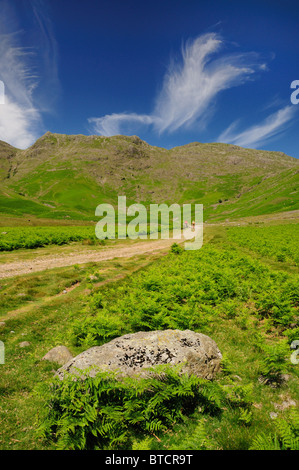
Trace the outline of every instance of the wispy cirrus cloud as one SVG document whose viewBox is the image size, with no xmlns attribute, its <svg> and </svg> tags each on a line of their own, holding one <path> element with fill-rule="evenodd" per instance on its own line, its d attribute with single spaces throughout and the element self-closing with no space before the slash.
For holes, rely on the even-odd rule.
<svg viewBox="0 0 299 470">
<path fill-rule="evenodd" d="M 286 130 L 287 126 L 290 124 L 295 115 L 296 111 L 295 106 L 287 105 L 268 116 L 265 120 L 242 131 L 238 131 L 238 122 L 233 123 L 219 136 L 218 141 L 220 142 L 229 143 L 245 147 L 252 147 L 254 148 L 262 145 L 270 139 L 276 137 Z"/>
<path fill-rule="evenodd" d="M 40 109 L 45 112 L 52 112 L 60 95 L 61 90 L 58 67 L 58 46 L 49 9 L 48 2 L 44 0 L 28 0 L 32 8 L 33 16 L 38 32 L 38 45 L 35 45 L 38 49 L 40 59 L 39 64 L 39 74 L 42 76 L 43 86 L 38 96 L 38 100 Z"/>
<path fill-rule="evenodd" d="M 136 125 L 144 124 L 153 126 L 154 130 L 159 133 L 168 132 L 173 132 L 181 128 L 187 128 L 197 124 L 202 124 L 212 112 L 218 94 L 231 87 L 238 86 L 251 79 L 256 72 L 265 70 L 266 66 L 256 53 L 225 54 L 220 57 L 215 56 L 225 45 L 224 40 L 218 35 L 214 33 L 208 33 L 188 42 L 182 49 L 180 62 L 172 62 L 164 78 L 161 91 L 156 98 L 153 111 L 149 114 L 121 113 L 116 113 L 103 116 L 90 118 L 89 122 L 93 131 L 103 135 L 112 135 L 120 133 L 124 126 L 135 129 Z"/>
<path fill-rule="evenodd" d="M 30 48 L 21 46 L 24 33 L 17 28 L 18 21 L 16 12 L 6 0 L 2 0 L 0 4 L 2 15 L 0 22 L 0 78 L 4 84 L 5 88 L 5 103 L 0 105 L 0 139 L 22 149 L 29 147 L 38 137 L 43 126 L 42 121 L 42 113 L 45 109 L 40 100 L 36 98 L 36 92 L 41 78 L 36 64 L 37 48 L 36 44 Z M 39 19 L 39 25 L 40 29 L 38 32 L 40 40 L 49 45 L 52 40 L 51 36 L 47 42 L 45 39 L 47 30 L 49 30 L 47 22 L 43 21 L 42 17 L 39 13 L 42 5 L 39 0 L 29 0 L 32 10 L 32 16 Z M 45 67 L 49 71 L 51 67 Z"/>
<path fill-rule="evenodd" d="M 124 129 L 134 128 L 135 129 L 141 125 L 152 125 L 155 121 L 154 117 L 149 115 L 141 115 L 133 113 L 123 113 L 119 114 L 115 113 L 98 118 L 90 118 L 89 122 L 92 126 L 93 131 L 98 134 L 102 134 L 108 136 L 119 134 L 121 127 L 125 131 Z"/>
<path fill-rule="evenodd" d="M 252 77 L 259 66 L 259 60 L 257 55 L 253 53 L 224 55 L 219 58 L 211 58 L 224 46 L 224 42 L 217 34 L 206 34 L 185 45 L 182 50 L 182 64 L 173 64 L 164 79 L 162 90 L 157 99 L 154 114 L 157 118 L 156 123 L 159 133 L 166 130 L 174 131 L 180 128 L 192 125 L 200 119 L 206 117 L 207 112 L 214 103 L 218 94 L 224 90 L 235 86 L 239 86 Z"/>
<path fill-rule="evenodd" d="M 18 46 L 16 34 L 3 32 L 3 24 L 0 23 L 0 77 L 4 84 L 5 88 L 5 103 L 0 105 L 0 139 L 5 141 L 19 148 L 26 148 L 35 140 L 35 129 L 41 119 L 40 113 L 35 106 L 32 94 L 36 84 L 36 78 L 27 65 L 30 56 L 30 52 L 22 49 Z"/>
</svg>

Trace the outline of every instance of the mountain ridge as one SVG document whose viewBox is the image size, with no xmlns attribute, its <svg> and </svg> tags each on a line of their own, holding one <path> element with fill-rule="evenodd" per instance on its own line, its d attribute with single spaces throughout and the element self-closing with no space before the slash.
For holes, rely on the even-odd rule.
<svg viewBox="0 0 299 470">
<path fill-rule="evenodd" d="M 248 149 L 229 144 L 192 142 L 188 144 L 167 149 L 150 145 L 137 136 L 127 136 L 119 135 L 110 137 L 60 134 L 47 132 L 26 150 L 17 149 L 0 140 L 0 213 L 16 216 L 34 215 L 41 218 L 93 220 L 96 206 L 103 202 L 117 205 L 117 195 L 126 195 L 129 203 L 140 202 L 147 206 L 152 203 L 203 203 L 206 220 L 219 220 L 242 217 L 246 215 L 258 215 L 299 209 L 299 195 L 298 188 L 299 160 L 280 152 Z"/>
</svg>

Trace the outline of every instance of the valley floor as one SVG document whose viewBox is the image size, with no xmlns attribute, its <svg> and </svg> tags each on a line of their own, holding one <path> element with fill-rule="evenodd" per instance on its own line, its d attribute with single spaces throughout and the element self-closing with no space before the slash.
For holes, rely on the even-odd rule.
<svg viewBox="0 0 299 470">
<path fill-rule="evenodd" d="M 204 230 L 204 244 L 208 245 L 206 258 L 204 253 L 197 258 L 179 256 L 167 259 L 173 240 L 145 240 L 108 241 L 105 246 L 92 246 L 79 243 L 0 253 L 0 338 L 5 345 L 5 364 L 1 364 L 0 391 L 0 450 L 55 449 L 55 444 L 36 437 L 36 430 L 43 402 L 35 392 L 36 385 L 51 380 L 56 366 L 40 359 L 54 346 L 64 343 L 75 355 L 86 349 L 91 338 L 87 328 L 93 326 L 101 309 L 102 294 L 112 306 L 108 326 L 119 327 L 121 319 L 129 329 L 139 319 L 136 315 L 143 305 L 137 302 L 139 294 L 144 300 L 144 306 L 149 309 L 151 319 L 161 320 L 159 312 L 155 313 L 157 295 L 161 296 L 163 308 L 173 301 L 173 310 L 166 319 L 185 323 L 181 328 L 187 328 L 190 321 L 199 322 L 198 330 L 203 329 L 216 341 L 224 356 L 223 371 L 218 381 L 223 389 L 234 393 L 222 409 L 222 416 L 203 414 L 199 411 L 156 438 L 157 433 L 153 433 L 139 444 L 155 449 L 191 449 L 213 446 L 217 449 L 248 449 L 259 434 L 269 436 L 260 445 L 283 445 L 271 440 L 275 432 L 276 419 L 288 419 L 289 412 L 298 407 L 298 365 L 290 363 L 289 358 L 282 364 L 275 351 L 269 348 L 285 341 L 284 331 L 288 332 L 290 340 L 298 339 L 298 281 L 299 267 L 292 257 L 297 243 L 290 237 L 290 249 L 284 257 L 277 258 L 277 250 L 267 254 L 260 252 L 261 245 L 259 240 L 242 245 L 238 232 L 229 232 L 231 224 L 212 225 L 206 224 Z M 271 366 L 274 372 L 286 365 L 288 380 L 277 388 L 259 382 L 261 364 L 265 366 L 266 352 L 273 354 Z M 136 302 L 124 322 L 120 310 L 126 305 L 124 280 L 129 282 L 133 278 L 131 302 Z M 273 225 L 273 219 L 267 224 L 255 219 L 240 222 L 253 228 Z M 193 294 L 191 281 L 185 282 L 185 273 L 177 268 L 184 267 L 185 258 L 187 279 L 193 279 L 198 283 L 198 288 Z M 145 274 L 146 292 L 136 279 L 138 272 Z M 195 301 L 200 303 L 203 309 L 199 316 L 193 318 Z M 298 439 L 299 430 L 288 422 L 290 433 Z M 75 324 L 78 337 L 82 343 L 74 343 L 72 333 Z M 295 222 L 278 216 L 276 223 L 288 224 Z M 206 438 L 198 441 L 203 425 Z M 287 285 L 289 298 L 283 293 L 283 283 Z M 250 388 L 252 399 L 242 397 Z M 167 288 L 159 289 L 165 280 L 170 283 Z M 250 277 L 243 276 L 242 270 L 248 271 Z M 266 288 L 259 284 L 259 275 Z M 19 346 L 25 341 L 29 343 L 26 347 Z M 272 300 L 270 289 L 276 292 Z M 171 274 L 167 280 L 168 264 Z M 125 305 L 121 304 L 123 291 Z M 251 229 L 247 234 L 253 237 Z"/>
</svg>

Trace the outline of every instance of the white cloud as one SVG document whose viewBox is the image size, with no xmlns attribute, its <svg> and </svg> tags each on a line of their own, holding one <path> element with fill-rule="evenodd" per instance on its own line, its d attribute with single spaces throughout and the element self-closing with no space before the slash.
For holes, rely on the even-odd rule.
<svg viewBox="0 0 299 470">
<path fill-rule="evenodd" d="M 19 148 L 25 148 L 34 142 L 35 136 L 33 131 L 40 120 L 40 116 L 38 111 L 34 105 L 32 95 L 35 85 L 35 78 L 31 73 L 27 65 L 27 61 L 30 53 L 17 46 L 15 34 L 5 34 L 0 34 L 0 75 L 5 87 L 5 103 L 0 105 L 0 139 L 5 141 Z"/>
<path fill-rule="evenodd" d="M 112 114 L 97 118 L 90 119 L 93 131 L 105 135 L 119 134 L 125 124 L 133 130 L 135 125 L 140 123 L 153 125 L 154 129 L 160 133 L 167 131 L 172 132 L 180 128 L 188 127 L 203 121 L 208 117 L 215 103 L 215 99 L 220 92 L 231 87 L 240 85 L 251 78 L 255 71 L 264 68 L 264 64 L 259 64 L 257 55 L 252 53 L 225 55 L 219 58 L 211 58 L 224 46 L 224 42 L 218 35 L 212 33 L 201 36 L 192 42 L 188 42 L 182 50 L 182 64 L 173 63 L 169 68 L 168 72 L 164 78 L 162 89 L 155 101 L 154 111 L 150 114 L 139 115 L 132 113 L 126 113 Z"/>
<path fill-rule="evenodd" d="M 43 73 L 48 77 L 47 82 L 57 83 L 55 66 L 56 60 L 54 52 L 54 39 L 49 20 L 45 19 L 41 9 L 44 3 L 39 0 L 30 0 L 30 5 L 32 9 L 32 18 L 36 19 L 38 27 L 39 44 L 29 49 L 20 46 L 23 33 L 17 30 L 17 15 L 9 3 L 3 0 L 0 4 L 3 15 L 0 21 L 0 78 L 5 86 L 5 103 L 0 105 L 0 139 L 22 149 L 26 148 L 35 142 L 43 127 L 42 118 L 42 112 L 46 110 L 46 99 L 42 104 L 41 93 L 37 100 L 36 95 L 39 85 L 41 70 L 37 71 L 36 62 L 41 56 L 37 57 L 39 47 L 43 46 L 43 58 L 47 57 Z"/>
<path fill-rule="evenodd" d="M 151 116 L 147 115 L 140 115 L 133 113 L 119 113 L 121 114 L 114 113 L 116 114 L 107 115 L 101 118 L 89 118 L 89 123 L 91 123 L 93 127 L 93 131 L 97 134 L 102 134 L 107 136 L 116 135 L 120 133 L 120 129 L 121 125 L 130 126 L 133 124 L 135 127 L 141 124 L 145 124 L 147 125 L 151 124 L 155 121 Z"/>
<path fill-rule="evenodd" d="M 286 126 L 294 117 L 296 110 L 294 106 L 288 105 L 267 117 L 264 121 L 245 130 L 240 132 L 237 131 L 238 123 L 236 122 L 231 125 L 219 136 L 218 141 L 220 142 L 229 143 L 245 147 L 253 147 L 261 146 L 263 143 L 276 136 L 285 130 Z"/>
<path fill-rule="evenodd" d="M 18 148 L 23 149 L 28 148 L 36 139 L 36 128 L 40 121 L 40 116 L 38 112 L 35 108 L 26 106 L 24 107 L 17 103 L 10 100 L 9 96 L 5 96 L 5 104 L 0 104 L 0 139 Z"/>
<path fill-rule="evenodd" d="M 223 41 L 215 34 L 207 34 L 198 38 L 192 43 L 187 44 L 182 51 L 183 65 L 174 65 L 165 77 L 162 91 L 158 97 L 154 115 L 158 116 L 157 127 L 160 132 L 167 130 L 174 131 L 181 127 L 191 125 L 205 114 L 210 105 L 221 91 L 243 83 L 253 74 L 255 69 L 252 55 L 227 55 L 217 59 L 210 59 L 223 45 Z"/>
</svg>

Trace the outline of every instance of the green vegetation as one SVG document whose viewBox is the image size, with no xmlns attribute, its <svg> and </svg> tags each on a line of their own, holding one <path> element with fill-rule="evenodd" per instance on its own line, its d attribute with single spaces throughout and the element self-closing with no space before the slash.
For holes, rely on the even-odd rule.
<svg viewBox="0 0 299 470">
<path fill-rule="evenodd" d="M 145 378 L 139 380 L 127 378 L 122 381 L 117 380 L 112 373 L 99 373 L 94 380 L 87 377 L 82 381 L 74 381 L 71 377 L 64 380 L 62 385 L 58 378 L 45 392 L 48 398 L 45 415 L 45 419 L 39 429 L 39 434 L 44 438 L 51 438 L 54 433 L 58 449 L 84 450 L 126 448 L 131 448 L 134 441 L 144 439 L 144 435 L 148 434 L 165 432 L 176 422 L 182 420 L 200 406 L 206 413 L 215 414 L 220 411 L 220 405 L 223 393 L 219 386 L 194 376 L 180 375 L 177 370 L 161 366 L 153 369 L 157 377 Z"/>
<path fill-rule="evenodd" d="M 12 251 L 20 249 L 33 249 L 50 245 L 56 245 L 58 246 L 68 244 L 72 242 L 84 241 L 88 244 L 92 245 L 105 244 L 105 240 L 117 239 L 118 233 L 117 226 L 111 231 L 106 227 L 103 231 L 103 237 L 98 239 L 95 229 L 96 223 L 91 226 L 62 226 L 45 226 L 1 227 L 0 236 L 0 251 Z M 156 228 L 152 228 L 146 223 L 143 224 L 139 223 L 136 230 L 130 229 L 129 239 L 134 239 L 136 232 L 136 238 L 140 236 L 149 237 L 149 234 L 156 231 L 159 233 L 164 231 L 163 225 L 159 224 Z M 169 228 L 167 223 L 164 228 L 171 233 L 172 227 L 172 221 L 169 222 Z M 134 218 L 130 217 L 127 222 Z"/>
<path fill-rule="evenodd" d="M 0 306 L 1 310 L 0 339 L 4 342 L 6 363 L 1 365 L 0 390 L 0 449 L 61 449 L 230 450 L 264 449 L 299 450 L 298 383 L 299 367 L 290 360 L 292 342 L 299 339 L 299 279 L 298 224 L 294 218 L 299 208 L 298 161 L 281 153 L 251 150 L 224 144 L 192 144 L 168 150 L 151 146 L 136 137 L 68 136 L 48 133 L 27 150 L 22 151 L 0 142 L 0 206 L 1 224 L 0 239 L 1 263 L 19 260 L 26 261 L 46 253 L 64 254 L 81 245 L 111 244 L 95 237 L 95 208 L 101 203 L 117 204 L 117 196 L 126 194 L 128 206 L 133 203 L 203 203 L 205 221 L 217 222 L 251 219 L 251 225 L 243 226 L 206 225 L 203 248 L 198 251 L 184 251 L 180 244 L 174 243 L 166 256 L 159 253 L 54 269 L 0 280 Z M 158 368 L 152 378 L 117 380 L 113 373 L 101 373 L 96 378 L 74 381 L 70 376 L 61 382 L 52 376 L 59 365 L 40 360 L 48 350 L 59 344 L 67 345 L 75 355 L 92 346 L 102 344 L 125 333 L 168 328 L 189 329 L 207 334 L 215 340 L 223 355 L 221 373 L 212 381 L 181 375 L 179 369 Z M 265 224 L 267 214 L 286 216 L 290 210 L 293 223 Z M 148 235 L 149 229 L 146 223 L 138 229 Z M 20 347 L 21 341 L 29 341 L 28 347 Z"/>
<path fill-rule="evenodd" d="M 299 414 L 298 410 L 292 410 L 288 413 L 286 418 L 279 418 L 275 423 L 275 432 L 268 435 L 264 433 L 259 435 L 254 439 L 250 450 L 299 450 Z"/>
<path fill-rule="evenodd" d="M 95 234 L 95 230 L 93 226 L 65 227 L 61 226 L 55 227 L 2 227 L 0 234 L 0 251 L 12 251 L 18 249 L 32 249 L 49 245 L 61 245 L 76 241 L 88 240 L 92 244 L 100 243 Z"/>
<path fill-rule="evenodd" d="M 298 365 L 291 362 L 291 342 L 298 338 L 299 274 L 292 265 L 292 257 L 277 270 L 272 265 L 271 257 L 260 260 L 235 243 L 239 232 L 241 241 L 247 228 L 249 236 L 253 230 L 251 226 L 219 231 L 212 228 L 203 249 L 193 252 L 181 250 L 175 243 L 167 256 L 114 261 L 78 267 L 70 267 L 20 278 L 16 292 L 30 290 L 31 297 L 18 297 L 18 304 L 13 304 L 13 290 L 16 280 L 1 282 L 8 303 L 2 318 L 7 322 L 1 337 L 7 346 L 8 365 L 4 364 L 1 380 L 2 410 L 0 414 L 4 419 L 3 448 L 78 449 L 275 449 L 298 449 L 298 413 L 295 406 L 298 401 Z M 91 346 L 104 343 L 117 336 L 130 332 L 167 328 L 190 329 L 208 334 L 216 341 L 223 355 L 222 370 L 213 382 L 182 375 L 175 369 L 157 370 L 156 376 L 145 380 L 128 379 L 120 382 L 111 374 L 104 373 L 82 381 L 73 381 L 71 377 L 62 382 L 52 377 L 53 365 L 40 360 L 44 353 L 56 344 L 65 344 L 76 354 Z M 21 339 L 32 341 L 32 346 L 23 350 L 17 346 Z M 58 294 L 67 285 L 77 287 L 65 296 Z M 117 282 L 109 283 L 121 272 L 131 275 Z M 272 234 L 279 236 L 281 226 L 268 226 Z M 297 226 L 293 226 L 285 237 L 292 240 Z M 17 412 L 19 424 L 16 428 L 14 416 Z M 267 244 L 275 243 L 274 235 Z M 18 311 L 10 311 L 13 305 Z"/>
<path fill-rule="evenodd" d="M 299 226 L 298 222 L 293 224 L 264 226 L 262 225 L 247 227 L 234 227 L 228 229 L 228 238 L 240 246 L 246 247 L 253 251 L 258 253 L 262 256 L 270 258 L 280 262 L 285 262 L 299 266 L 299 246 L 298 242 Z"/>
<path fill-rule="evenodd" d="M 44 272 L 0 280 L 0 303 L 1 313 L 0 320 L 5 322 L 4 326 L 0 325 L 0 339 L 5 343 L 5 365 L 1 364 L 0 389 L 0 423 L 0 449 L 18 449 L 27 450 L 49 448 L 36 437 L 37 419 L 41 411 L 42 402 L 36 393 L 36 385 L 53 379 L 53 371 L 59 365 L 40 360 L 48 351 L 59 343 L 70 347 L 74 355 L 80 352 L 79 348 L 74 347 L 69 340 L 69 330 L 75 316 L 80 314 L 88 299 L 89 292 L 94 289 L 100 289 L 107 284 L 117 282 L 156 259 L 158 255 L 154 254 L 130 259 L 122 258 L 103 262 L 99 265 L 92 263 L 48 270 Z M 31 344 L 23 349 L 18 345 L 25 340 Z M 1 257 L 11 257 L 13 253 L 2 253 Z M 64 251 L 68 247 L 59 247 Z M 41 247 L 34 254 L 40 253 Z M 29 252 L 32 257 L 34 252 Z"/>
<path fill-rule="evenodd" d="M 214 322 L 218 322 L 221 317 L 235 320 L 246 326 L 254 317 L 257 321 L 267 319 L 268 327 L 274 326 L 281 333 L 293 323 L 298 313 L 299 278 L 283 272 L 276 272 L 260 262 L 245 255 L 229 245 L 220 247 L 208 245 L 195 252 L 183 251 L 179 252 L 175 245 L 170 255 L 120 286 L 113 291 L 96 293 L 90 297 L 91 311 L 84 314 L 74 322 L 73 333 L 75 343 L 90 346 L 101 343 L 114 336 L 130 332 L 172 328 L 199 330 L 207 334 L 212 331 Z"/>
</svg>

